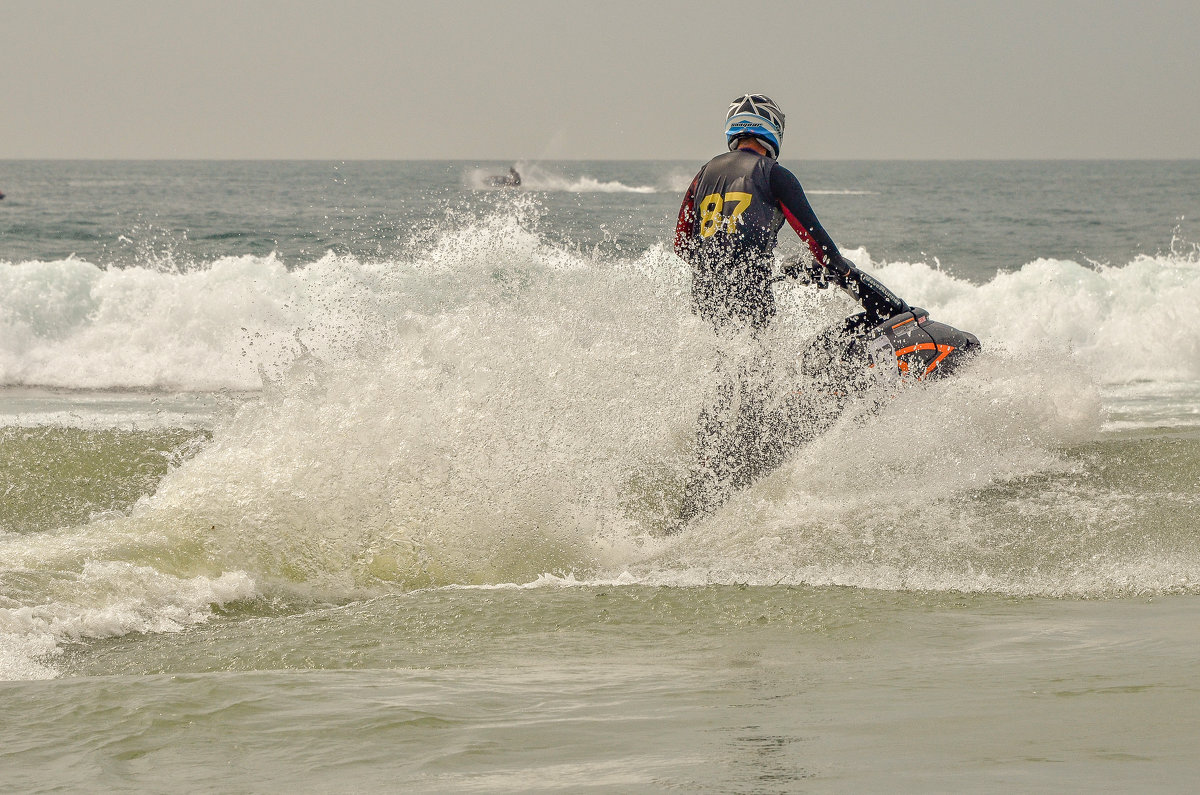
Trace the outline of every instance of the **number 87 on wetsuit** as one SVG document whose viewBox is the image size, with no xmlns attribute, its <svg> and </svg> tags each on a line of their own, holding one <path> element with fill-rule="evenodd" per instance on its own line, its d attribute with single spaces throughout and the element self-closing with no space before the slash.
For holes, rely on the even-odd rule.
<svg viewBox="0 0 1200 795">
<path fill-rule="evenodd" d="M 680 209 L 673 248 L 692 268 L 692 311 L 712 324 L 719 334 L 764 328 L 776 312 L 772 290 L 773 254 L 779 231 L 785 220 L 805 242 L 816 263 L 835 272 L 844 271 L 841 254 L 816 217 L 797 178 L 777 161 L 784 128 L 784 113 L 764 94 L 739 96 L 728 108 L 726 123 L 727 152 L 717 156 L 702 167 L 689 186 Z"/>
</svg>

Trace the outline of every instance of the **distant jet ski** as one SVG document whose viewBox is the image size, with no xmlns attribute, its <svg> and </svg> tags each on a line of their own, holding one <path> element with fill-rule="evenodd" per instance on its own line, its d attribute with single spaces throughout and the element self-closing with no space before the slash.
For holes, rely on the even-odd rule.
<svg viewBox="0 0 1200 795">
<path fill-rule="evenodd" d="M 508 173 L 504 175 L 491 176 L 488 180 L 488 184 L 493 187 L 518 187 L 522 184 L 520 174 L 511 166 Z"/>
<path fill-rule="evenodd" d="M 719 373 L 715 399 L 702 410 L 697 429 L 697 457 L 686 481 L 678 519 L 670 523 L 666 532 L 678 532 L 691 518 L 714 511 L 737 489 L 742 488 L 779 467 L 789 453 L 827 431 L 855 401 L 874 396 L 882 398 L 908 383 L 935 380 L 952 374 L 981 350 L 977 336 L 930 319 L 926 310 L 910 306 L 873 277 L 852 266 L 843 274 L 832 273 L 819 266 L 792 263 L 776 281 L 792 278 L 823 288 L 835 284 L 857 301 L 865 310 L 819 333 L 795 364 L 782 373 L 765 373 L 761 362 L 725 363 Z"/>
</svg>

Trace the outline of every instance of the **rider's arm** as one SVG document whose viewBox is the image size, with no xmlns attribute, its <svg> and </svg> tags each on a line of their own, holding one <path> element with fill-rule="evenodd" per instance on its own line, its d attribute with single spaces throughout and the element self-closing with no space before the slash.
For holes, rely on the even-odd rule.
<svg viewBox="0 0 1200 795">
<path fill-rule="evenodd" d="M 693 205 L 695 194 L 695 190 L 699 180 L 699 174 L 693 180 L 686 192 L 679 212 L 674 241 L 674 249 L 676 254 L 682 258 L 687 259 L 690 248 L 694 215 Z"/>
<path fill-rule="evenodd" d="M 838 285 L 862 306 L 871 320 L 876 321 L 892 317 L 910 310 L 909 305 L 876 279 L 853 265 L 846 259 L 847 272 L 835 280 Z"/>
<path fill-rule="evenodd" d="M 832 239 L 820 224 L 797 178 L 786 168 L 776 163 L 770 173 L 770 183 L 772 194 L 777 201 L 789 225 L 807 245 L 817 263 L 838 274 L 845 273 L 841 255 Z"/>
<path fill-rule="evenodd" d="M 813 255 L 815 262 L 824 267 L 834 282 L 861 304 L 873 320 L 891 317 L 909 310 L 906 303 L 874 278 L 856 267 L 840 253 L 830 237 L 821 226 L 807 200 L 797 179 L 789 170 L 776 164 L 771 173 L 771 187 L 789 224 L 806 243 Z"/>
</svg>

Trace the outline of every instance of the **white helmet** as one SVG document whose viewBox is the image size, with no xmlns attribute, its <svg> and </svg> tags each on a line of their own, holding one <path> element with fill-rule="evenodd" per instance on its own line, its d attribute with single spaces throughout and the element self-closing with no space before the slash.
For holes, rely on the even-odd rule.
<svg viewBox="0 0 1200 795">
<path fill-rule="evenodd" d="M 727 114 L 726 129 L 727 144 L 730 150 L 736 149 L 737 141 L 741 138 L 749 136 L 758 139 L 768 150 L 771 157 L 777 159 L 781 146 L 785 122 L 784 114 L 770 97 L 760 94 L 747 94 L 739 97 L 730 104 Z"/>
</svg>

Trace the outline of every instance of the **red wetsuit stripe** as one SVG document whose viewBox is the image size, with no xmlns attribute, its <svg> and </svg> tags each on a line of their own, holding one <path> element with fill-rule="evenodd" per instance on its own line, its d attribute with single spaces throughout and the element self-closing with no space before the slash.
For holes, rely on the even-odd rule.
<svg viewBox="0 0 1200 795">
<path fill-rule="evenodd" d="M 690 184 L 683 200 L 679 213 L 674 241 L 674 249 L 677 255 L 684 258 L 692 233 L 692 224 L 694 217 L 693 203 L 698 176 Z"/>
<path fill-rule="evenodd" d="M 809 248 L 813 255 L 815 260 L 823 266 L 828 268 L 830 263 L 828 253 L 822 250 L 821 246 L 807 229 L 787 207 L 783 202 L 779 200 L 779 205 L 788 223 Z"/>
</svg>

